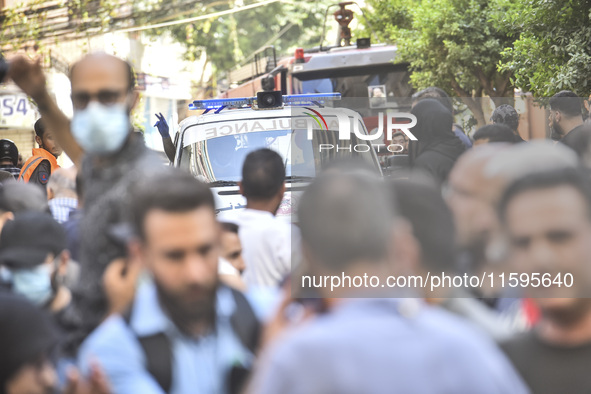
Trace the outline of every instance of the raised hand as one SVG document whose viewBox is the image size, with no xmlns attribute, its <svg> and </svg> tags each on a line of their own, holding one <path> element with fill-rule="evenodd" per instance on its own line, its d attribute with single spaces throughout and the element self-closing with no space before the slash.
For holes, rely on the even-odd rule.
<svg viewBox="0 0 591 394">
<path fill-rule="evenodd" d="M 81 377 L 77 369 L 73 367 L 68 371 L 68 377 L 67 385 L 62 394 L 111 394 L 112 392 L 107 379 L 104 373 L 101 369 L 97 362 L 91 364 L 90 376 L 86 380 Z"/>
<path fill-rule="evenodd" d="M 41 57 L 39 57 L 34 61 L 23 55 L 17 55 L 9 60 L 9 64 L 8 75 L 22 91 L 32 98 L 37 101 L 47 93 L 46 86 L 46 78 L 41 65 Z"/>
<path fill-rule="evenodd" d="M 169 131 L 169 127 L 164 117 L 160 112 L 159 114 L 155 114 L 158 120 L 153 127 L 157 127 L 158 130 L 162 138 L 166 138 L 170 137 Z"/>
<path fill-rule="evenodd" d="M 103 275 L 103 284 L 109 303 L 109 314 L 118 313 L 124 313 L 132 302 L 134 297 L 138 278 L 141 272 L 141 264 L 135 259 L 130 257 L 128 258 L 119 258 L 111 262 L 107 267 Z"/>
</svg>

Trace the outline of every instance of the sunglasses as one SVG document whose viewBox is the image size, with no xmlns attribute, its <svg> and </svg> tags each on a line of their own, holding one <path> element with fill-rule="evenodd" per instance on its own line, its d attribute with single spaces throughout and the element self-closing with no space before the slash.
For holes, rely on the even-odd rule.
<svg viewBox="0 0 591 394">
<path fill-rule="evenodd" d="M 88 105 L 93 99 L 104 105 L 112 105 L 117 103 L 122 95 L 128 94 L 128 90 L 113 90 L 103 89 L 94 94 L 91 94 L 87 92 L 76 92 L 71 95 L 72 102 L 74 107 L 78 109 L 85 109 Z"/>
</svg>

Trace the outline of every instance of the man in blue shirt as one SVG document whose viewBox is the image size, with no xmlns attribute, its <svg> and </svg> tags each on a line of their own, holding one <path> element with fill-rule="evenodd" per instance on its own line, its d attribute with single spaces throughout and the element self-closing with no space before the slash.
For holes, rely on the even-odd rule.
<svg viewBox="0 0 591 394">
<path fill-rule="evenodd" d="M 87 371 L 91 360 L 96 359 L 104 370 L 114 393 L 213 393 L 236 392 L 252 361 L 257 336 L 256 321 L 248 304 L 241 294 L 227 287 L 218 285 L 217 268 L 219 252 L 220 230 L 215 218 L 213 197 L 208 187 L 174 168 L 147 181 L 141 182 L 132 192 L 133 205 L 132 220 L 137 239 L 129 242 L 129 264 L 143 264 L 149 275 L 140 285 L 129 313 L 123 315 L 113 314 L 90 335 L 82 346 L 79 357 L 82 371 Z"/>
<path fill-rule="evenodd" d="M 270 343 L 260 361 L 260 369 L 255 373 L 250 392 L 258 394 L 451 393 L 528 393 L 527 388 L 509 362 L 491 340 L 461 320 L 438 308 L 426 305 L 417 298 L 362 298 L 392 296 L 400 293 L 387 292 L 373 280 L 374 286 L 358 286 L 364 282 L 352 279 L 353 286 L 345 284 L 340 286 L 332 278 L 361 278 L 364 274 L 380 276 L 381 283 L 386 283 L 385 274 L 413 275 L 418 254 L 416 243 L 408 228 L 396 220 L 383 187 L 367 176 L 337 173 L 331 177 L 322 176 L 312 183 L 301 198 L 298 215 L 304 253 L 307 264 L 304 275 L 315 276 L 314 289 L 297 279 L 292 282 L 292 292 L 317 291 L 327 311 L 287 330 L 279 340 Z M 318 286 L 318 277 L 330 279 L 327 286 Z M 396 260 L 392 263 L 390 247 L 395 251 Z M 280 317 L 273 320 L 275 327 L 280 326 Z M 289 312 L 293 306 L 280 312 Z"/>
</svg>

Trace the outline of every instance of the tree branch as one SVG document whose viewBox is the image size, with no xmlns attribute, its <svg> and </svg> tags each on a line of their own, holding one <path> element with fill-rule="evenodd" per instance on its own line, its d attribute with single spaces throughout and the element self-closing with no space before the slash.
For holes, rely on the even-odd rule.
<svg viewBox="0 0 591 394">
<path fill-rule="evenodd" d="M 498 93 L 494 91 L 492 84 L 489 77 L 486 76 L 484 72 L 480 66 L 476 66 L 475 71 L 476 76 L 478 79 L 484 91 L 489 97 L 493 97 L 498 95 Z"/>
<path fill-rule="evenodd" d="M 481 104 L 474 97 L 461 87 L 453 75 L 450 75 L 450 82 L 455 92 L 459 95 L 461 99 L 468 107 L 473 114 L 477 122 L 478 128 L 486 124 L 484 117 L 484 113 Z M 477 98 L 481 96 L 482 88 L 477 89 L 478 94 Z"/>
<path fill-rule="evenodd" d="M 450 75 L 450 82 L 455 92 L 461 97 L 472 97 L 472 95 L 462 88 L 457 81 L 453 75 Z"/>
<path fill-rule="evenodd" d="M 498 91 L 502 93 L 501 94 L 502 96 L 506 96 L 508 92 L 506 91 L 509 90 L 513 90 L 511 85 L 510 84 L 510 80 L 511 74 L 509 73 L 504 74 L 506 75 L 501 74 L 502 80 L 498 88 Z"/>
</svg>

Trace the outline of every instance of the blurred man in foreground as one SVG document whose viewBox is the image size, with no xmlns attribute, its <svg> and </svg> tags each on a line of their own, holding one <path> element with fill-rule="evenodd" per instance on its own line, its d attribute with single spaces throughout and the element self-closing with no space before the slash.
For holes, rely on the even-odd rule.
<svg viewBox="0 0 591 394">
<path fill-rule="evenodd" d="M 18 182 L 10 182 L 0 186 L 0 234 L 5 223 L 9 220 L 14 219 L 15 214 L 22 212 L 29 212 L 29 211 L 50 213 L 46 197 L 41 189 L 35 186 Z"/>
<path fill-rule="evenodd" d="M 258 338 L 258 324 L 251 308 L 242 294 L 218 283 L 218 267 L 220 229 L 215 217 L 213 196 L 208 187 L 187 174 L 172 169 L 164 174 L 141 184 L 133 191 L 133 223 L 138 239 L 131 242 L 129 264 L 120 268 L 120 277 L 137 272 L 137 264 L 144 265 L 150 276 L 139 287 L 130 311 L 124 316 L 114 314 L 96 329 L 81 347 L 80 357 L 83 371 L 87 371 L 90 360 L 96 359 L 104 369 L 115 393 L 234 393 L 238 391 L 251 364 Z M 153 180 L 161 186 L 157 190 L 153 186 Z"/>
<path fill-rule="evenodd" d="M 103 372 L 94 364 L 91 368 L 88 381 L 81 379 L 75 368 L 71 368 L 68 373 L 66 386 L 61 391 L 58 387 L 58 377 L 54 362 L 54 355 L 59 343 L 59 336 L 54 325 L 48 315 L 22 297 L 7 293 L 0 293 L 0 348 L 2 352 L 0 359 L 0 394 L 112 394 Z"/>
<path fill-rule="evenodd" d="M 490 162 L 505 146 L 497 144 L 474 148 L 462 155 L 455 165 L 450 174 L 449 180 L 444 189 L 444 196 L 454 216 L 457 232 L 457 241 L 459 248 L 460 269 L 467 272 L 479 273 L 486 260 L 486 248 L 498 226 L 493 196 L 490 195 L 485 169 Z"/>
<path fill-rule="evenodd" d="M 446 312 L 425 305 L 419 299 L 389 298 L 402 293 L 380 287 L 322 286 L 293 284 L 299 291 L 316 290 L 328 311 L 284 332 L 275 342 L 267 337 L 268 347 L 259 364 L 259 369 L 252 383 L 251 392 L 260 394 L 329 393 L 455 392 L 503 393 L 524 393 L 528 391 L 508 361 L 492 342 Z M 327 275 L 378 275 L 412 273 L 416 264 L 416 243 L 404 223 L 395 226 L 395 216 L 386 192 L 378 180 L 363 176 L 337 173 L 318 177 L 303 194 L 298 211 L 307 276 L 315 277 L 314 282 Z M 277 316 L 285 316 L 291 301 L 287 298 Z M 390 261 L 392 248 L 397 256 L 396 261 Z M 388 298 L 364 298 L 381 296 Z"/>
<path fill-rule="evenodd" d="M 69 254 L 66 249 L 66 239 L 64 230 L 49 214 L 32 212 L 17 214 L 15 219 L 6 223 L 0 235 L 0 264 L 8 268 L 12 281 L 12 291 L 25 297 L 38 306 L 47 309 L 57 316 L 70 304 L 71 296 L 70 292 L 63 284 L 69 258 Z"/>
<path fill-rule="evenodd" d="M 419 252 L 420 267 L 423 274 L 429 272 L 434 275 L 463 273 L 458 270 L 455 225 L 452 213 L 445 203 L 438 188 L 427 179 L 423 180 L 416 179 L 406 180 L 402 179 L 389 183 L 396 198 L 392 203 L 398 207 L 401 216 L 408 220 L 412 227 L 413 233 L 420 247 Z M 439 305 L 451 312 L 461 316 L 473 323 L 489 335 L 496 341 L 507 339 L 513 334 L 513 330 L 500 317 L 497 313 L 475 298 L 466 288 L 442 288 L 435 291 L 425 290 L 425 296 L 428 302 Z"/>
<path fill-rule="evenodd" d="M 52 352 L 58 344 L 58 334 L 48 315 L 40 310 L 20 296 L 0 292 L 0 346 L 2 353 L 0 360 L 0 392 L 8 394 L 47 394 L 54 393 L 58 383 L 56 371 L 51 358 Z"/>
<path fill-rule="evenodd" d="M 506 187 L 514 180 L 529 174 L 556 168 L 572 168 L 578 166 L 578 159 L 572 151 L 562 146 L 557 146 L 547 141 L 534 141 L 526 144 L 507 145 L 503 144 L 491 144 L 474 148 L 461 157 L 453 168 L 444 195 L 454 215 L 458 233 L 458 243 L 463 254 L 461 258 L 464 269 L 479 272 L 485 263 L 498 262 L 504 258 L 504 242 L 499 242 L 500 228 L 496 208 Z"/>
<path fill-rule="evenodd" d="M 497 206 L 506 187 L 516 179 L 539 172 L 559 168 L 575 168 L 579 163 L 576 154 L 566 147 L 542 140 L 511 145 L 499 144 L 490 144 L 472 149 L 463 156 L 454 168 L 445 195 L 454 215 L 458 231 L 458 240 L 461 252 L 459 262 L 461 270 L 478 275 L 486 273 L 499 274 L 503 272 L 510 272 L 506 245 L 497 212 Z M 526 329 L 536 322 L 537 315 L 529 312 L 536 307 L 521 299 L 523 295 L 519 288 L 485 285 L 476 289 L 478 297 L 490 307 L 496 310 L 518 330 Z"/>
<path fill-rule="evenodd" d="M 511 248 L 515 271 L 523 273 L 529 280 L 525 282 L 520 280 L 520 285 L 541 309 L 541 319 L 532 330 L 504 343 L 503 348 L 534 393 L 582 393 L 591 392 L 591 378 L 587 366 L 591 361 L 591 271 L 589 264 L 591 257 L 591 182 L 586 174 L 575 169 L 563 169 L 530 175 L 517 181 L 506 191 L 500 206 L 500 214 L 506 229 Z M 541 283 L 537 286 L 535 277 L 540 278 Z"/>
<path fill-rule="evenodd" d="M 77 344 L 104 319 L 108 311 L 108 304 L 101 281 L 105 268 L 114 260 L 125 257 L 127 251 L 124 244 L 112 235 L 111 229 L 125 221 L 129 210 L 128 191 L 133 183 L 139 180 L 152 177 L 162 166 L 158 158 L 146 148 L 141 135 L 134 134 L 130 115 L 138 100 L 138 94 L 135 90 L 135 77 L 131 64 L 119 58 L 103 53 L 93 53 L 85 56 L 71 66 L 69 76 L 72 88 L 73 117 L 71 122 L 59 109 L 47 90 L 45 76 L 38 58 L 35 62 L 23 56 L 11 58 L 9 75 L 24 92 L 34 99 L 41 113 L 44 125 L 53 132 L 56 140 L 77 167 L 84 182 L 84 215 L 80 227 L 80 286 L 74 289 L 74 309 L 71 323 L 79 326 L 78 335 L 72 340 Z"/>
</svg>

